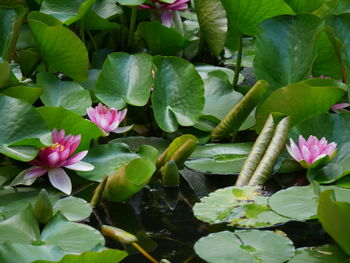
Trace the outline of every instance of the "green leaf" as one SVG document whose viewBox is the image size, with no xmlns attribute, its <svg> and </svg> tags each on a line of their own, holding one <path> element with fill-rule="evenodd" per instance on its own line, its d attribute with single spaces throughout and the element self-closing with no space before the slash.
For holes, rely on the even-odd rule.
<svg viewBox="0 0 350 263">
<path fill-rule="evenodd" d="M 249 153 L 252 149 L 252 143 L 248 142 L 244 143 L 228 143 L 212 144 L 198 145 L 197 147 L 190 157 L 191 158 L 206 158 L 204 157 L 213 158 L 228 155 L 248 155 Z"/>
<path fill-rule="evenodd" d="M 193 208 L 194 215 L 199 219 L 203 221 L 211 224 L 226 223 L 232 226 L 236 225 L 242 227 L 264 227 L 282 223 L 289 221 L 290 219 L 279 215 L 270 209 L 268 205 L 268 197 L 262 196 L 260 187 L 248 186 L 242 187 L 229 187 L 217 190 L 206 197 L 201 198 L 201 202 L 195 204 Z"/>
<path fill-rule="evenodd" d="M 39 189 L 32 188 L 26 187 L 22 187 L 10 188 L 0 190 L 0 212 L 3 218 L 9 218 L 22 211 L 27 208 L 28 204 L 32 204 L 33 208 L 39 193 Z M 55 192 L 49 192 L 49 196 L 51 203 L 55 203 L 59 198 L 59 194 Z"/>
<path fill-rule="evenodd" d="M 39 86 L 43 88 L 43 93 L 41 97 L 42 102 L 47 106 L 52 106 L 61 107 L 76 113 L 80 115 L 86 115 L 86 109 L 91 106 L 92 102 L 90 96 L 89 91 L 86 90 L 77 83 L 72 81 L 62 81 L 54 75 L 49 73 L 42 72 L 42 73 L 37 74 L 37 82 Z"/>
<path fill-rule="evenodd" d="M 91 10 L 89 10 L 86 15 L 84 19 L 84 26 L 85 30 L 108 30 L 120 28 L 120 25 L 116 23 L 110 22 L 98 15 L 95 11 Z"/>
<path fill-rule="evenodd" d="M 336 245 L 322 245 L 324 246 L 314 247 L 308 247 L 300 248 L 296 249 L 295 254 L 295 256 L 287 263 L 306 263 L 304 262 L 313 263 L 330 263 L 328 262 L 337 263 L 341 263 L 345 262 L 348 258 L 348 256 Z"/>
<path fill-rule="evenodd" d="M 340 64 L 335 51 L 326 33 L 322 32 L 316 44 L 317 50 L 317 56 L 314 62 L 312 70 L 312 74 L 315 78 L 322 75 L 336 79 L 341 79 L 342 77 L 341 71 Z"/>
<path fill-rule="evenodd" d="M 268 18 L 284 14 L 293 14 L 292 9 L 282 0 L 252 0 L 248 1 L 244 0 L 221 0 L 226 10 L 228 21 L 229 27 L 236 28 L 242 33 L 247 35 L 256 36 L 256 29 L 259 24 Z"/>
<path fill-rule="evenodd" d="M 220 120 L 224 119 L 224 118 L 230 111 L 242 98 L 242 94 L 234 90 L 233 89 L 232 84 L 227 81 L 225 81 L 221 78 L 211 74 L 209 74 L 208 78 L 204 80 L 205 94 L 205 105 L 202 114 L 205 115 L 210 115 L 215 117 Z M 220 101 L 220 103 L 216 102 Z"/>
<path fill-rule="evenodd" d="M 40 55 L 38 51 L 34 48 L 28 48 L 30 49 L 21 50 L 18 55 L 18 59 L 17 61 L 20 66 L 21 71 L 24 77 L 30 78 L 37 66 L 40 62 Z"/>
<path fill-rule="evenodd" d="M 245 96 L 241 99 L 239 103 L 234 106 L 231 110 L 219 124 L 211 133 L 211 138 L 215 140 L 226 136 L 237 131 L 265 94 L 268 88 L 268 84 L 266 81 L 260 80 L 253 86 Z"/>
<path fill-rule="evenodd" d="M 102 263 L 112 263 L 110 262 L 116 263 L 121 262 L 127 255 L 128 254 L 124 251 L 119 250 L 115 249 L 107 249 L 100 252 L 85 252 L 79 255 L 65 255 L 60 261 L 56 261 L 54 262 L 61 263 L 97 263 L 95 262 Z M 53 261 L 43 260 L 39 260 L 32 263 L 54 263 Z"/>
<path fill-rule="evenodd" d="M 142 22 L 139 24 L 136 32 L 145 42 L 148 49 L 153 55 L 162 55 L 167 56 L 174 55 L 178 52 L 184 49 L 190 42 L 180 34 L 177 30 L 163 26 L 162 24 L 156 21 L 151 22 Z"/>
<path fill-rule="evenodd" d="M 242 231 L 237 231 L 233 232 L 225 231 L 211 234 L 206 237 L 200 239 L 195 245 L 195 250 L 198 255 L 210 263 L 231 263 L 234 257 L 236 263 L 250 263 L 255 262 L 276 263 L 285 262 L 293 256 L 294 252 L 294 247 L 292 242 L 289 238 L 271 231 L 244 230 Z"/>
<path fill-rule="evenodd" d="M 60 21 L 48 15 L 38 12 L 31 12 L 28 17 L 28 23 L 31 31 L 40 51 L 41 55 L 46 63 L 51 67 L 58 71 L 62 72 L 68 76 L 78 81 L 84 81 L 87 77 L 87 73 L 89 62 L 87 49 L 80 39 L 70 30 L 61 25 Z"/>
<path fill-rule="evenodd" d="M 0 222 L 0 245 L 7 241 L 11 241 L 19 243 L 30 244 L 33 242 L 38 240 L 40 232 L 39 231 L 39 227 L 34 215 L 33 209 L 30 204 L 26 209 L 4 221 Z"/>
<path fill-rule="evenodd" d="M 61 1 L 53 0 L 43 0 L 40 8 L 40 12 L 48 14 L 54 17 L 67 25 L 69 25 L 81 19 L 91 8 L 96 1 L 97 0 L 59 0 Z"/>
<path fill-rule="evenodd" d="M 254 67 L 255 73 L 258 79 L 264 79 L 269 83 L 273 90 L 280 88 L 289 84 L 298 82 L 308 78 L 311 72 L 312 65 L 316 55 L 316 38 L 323 27 L 323 21 L 319 18 L 313 15 L 307 14 L 292 16 L 281 16 L 269 19 L 259 25 L 256 43 L 256 56 L 254 62 Z"/>
<path fill-rule="evenodd" d="M 350 75 L 350 49 L 347 44 L 350 40 L 349 36 L 346 32 L 350 29 L 350 13 L 345 13 L 347 14 L 342 14 L 337 16 L 335 15 L 328 15 L 326 18 L 327 28 L 327 32 L 333 44 L 333 47 L 336 51 L 337 56 L 340 61 L 341 68 L 344 80 L 347 81 Z"/>
<path fill-rule="evenodd" d="M 247 157 L 243 155 L 237 155 L 229 156 L 225 158 L 204 158 L 189 160 L 185 162 L 185 166 L 193 170 L 199 171 L 199 172 L 207 174 L 226 174 L 230 175 L 239 173 Z"/>
<path fill-rule="evenodd" d="M 350 229 L 349 225 L 350 219 L 350 205 L 349 200 L 344 201 L 336 195 L 334 194 L 334 190 L 328 190 L 321 193 L 318 207 L 317 212 L 319 220 L 326 232 L 332 236 L 332 237 L 345 252 L 350 256 Z"/>
<path fill-rule="evenodd" d="M 292 129 L 288 135 L 296 141 L 301 134 L 304 138 L 308 138 L 311 135 L 313 135 L 320 139 L 320 138 L 325 137 L 328 141 L 337 143 L 337 147 L 338 151 L 334 159 L 329 162 L 326 166 L 308 170 L 308 176 L 312 176 L 314 180 L 324 183 L 330 183 L 346 175 L 350 174 L 350 150 L 349 152 L 350 137 L 347 131 L 350 127 L 350 113 L 345 113 L 341 114 L 322 114 L 306 120 L 300 123 Z M 329 127 L 326 129 L 323 127 Z"/>
<path fill-rule="evenodd" d="M 102 71 L 96 84 L 95 92 L 97 97 L 103 102 L 110 107 L 114 107 L 118 109 L 125 108 L 127 104 L 138 106 L 142 106 L 146 104 L 150 96 L 150 90 L 152 83 L 152 57 L 146 54 L 135 54 L 131 55 L 126 53 L 113 53 L 108 56 L 103 65 Z"/>
<path fill-rule="evenodd" d="M 115 1 L 122 5 L 132 6 L 136 6 L 144 3 L 147 0 L 117 0 Z"/>
<path fill-rule="evenodd" d="M 90 141 L 99 137 L 102 136 L 102 131 L 95 124 L 90 121 L 84 119 L 80 116 L 68 110 L 58 107 L 45 106 L 37 109 L 42 117 L 45 119 L 46 123 L 50 129 L 56 128 L 59 130 L 64 129 L 66 132 L 66 134 L 71 134 L 76 135 L 81 134 L 81 141 L 77 150 L 78 151 L 89 149 Z"/>
<path fill-rule="evenodd" d="M 224 47 L 226 39 L 227 27 L 227 22 L 226 13 L 224 8 L 220 0 L 195 0 L 195 8 L 200 26 L 201 31 L 201 35 L 204 40 L 207 44 L 214 55 L 219 56 Z"/>
<path fill-rule="evenodd" d="M 90 149 L 88 155 L 83 160 L 94 165 L 95 169 L 90 172 L 78 172 L 79 175 L 89 180 L 96 181 L 101 181 L 104 176 L 110 176 L 116 172 L 122 165 L 132 160 L 140 157 L 139 155 L 131 151 L 128 145 L 121 143 L 109 143 L 111 144 L 96 145 Z"/>
<path fill-rule="evenodd" d="M 34 86 L 27 85 L 23 84 L 20 85 L 12 86 L 5 89 L 6 90 L 1 91 L 1 93 L 7 96 L 20 99 L 29 103 L 32 104 L 39 98 L 43 91 L 41 88 Z"/>
<path fill-rule="evenodd" d="M 197 71 L 203 80 L 204 80 L 211 77 L 212 76 L 219 77 L 223 79 L 225 82 L 227 76 L 227 79 L 231 84 L 233 81 L 234 76 L 234 72 L 233 70 L 228 68 L 215 66 L 206 64 L 198 64 L 200 65 L 196 65 L 195 67 Z M 243 82 L 244 78 L 243 75 L 240 75 L 240 77 L 239 82 Z M 226 77 L 222 77 L 225 75 L 221 74 L 222 73 L 226 73 Z M 222 72 L 220 73 L 217 72 Z"/>
<path fill-rule="evenodd" d="M 0 124 L 0 152 L 11 157 L 12 158 L 23 161 L 28 161 L 34 159 L 39 150 L 31 146 L 42 147 L 51 144 L 51 134 L 40 115 L 36 111 L 34 107 L 27 103 L 20 100 L 5 96 L 0 95 L 0 112 L 2 112 L 2 121 Z"/>
<path fill-rule="evenodd" d="M 153 60 L 153 62 L 157 68 L 155 79 L 155 87 L 152 96 L 152 102 L 155 118 L 160 128 L 167 132 L 175 132 L 178 128 L 179 125 L 186 126 L 194 125 L 198 119 L 204 106 L 204 87 L 203 82 L 192 64 L 180 58 L 174 57 L 166 57 L 156 56 Z M 196 93 L 196 97 L 192 95 Z"/>
<path fill-rule="evenodd" d="M 0 246 L 0 259 L 2 263 L 31 263 L 37 260 L 49 260 L 51 261 L 60 260 L 64 254 L 64 251 L 60 248 L 56 246 L 48 245 L 39 245 L 41 246 L 35 245 L 24 244 L 18 243 L 6 242 Z"/>
<path fill-rule="evenodd" d="M 169 145 L 169 141 L 163 138 L 158 137 L 154 137 L 134 136 L 130 136 L 128 137 L 123 137 L 116 139 L 110 141 L 109 143 L 124 143 L 128 145 L 132 150 L 137 151 L 139 150 L 142 145 L 148 145 L 152 146 L 158 150 L 159 152 L 163 152 L 168 146 Z"/>
<path fill-rule="evenodd" d="M 289 6 L 293 8 L 293 10 L 297 13 L 311 13 L 321 7 L 326 1 L 327 0 L 310 0 L 306 1 L 302 0 L 285 0 L 285 1 Z"/>
<path fill-rule="evenodd" d="M 114 174 L 110 177 L 108 179 L 105 192 L 106 197 L 116 202 L 122 202 L 126 200 L 139 191 L 146 185 L 152 176 L 156 169 L 154 163 L 150 160 L 146 158 L 141 158 L 130 161 L 126 166 L 125 164 Z"/>
<path fill-rule="evenodd" d="M 292 127 L 304 120 L 311 117 L 328 111 L 333 105 L 339 101 L 345 93 L 345 85 L 334 80 L 326 79 L 311 79 L 298 83 L 289 85 L 283 88 L 277 90 L 270 95 L 259 107 L 256 114 L 256 129 L 259 133 L 269 115 L 273 112 L 277 112 L 290 117 L 290 127 Z"/>
<path fill-rule="evenodd" d="M 54 213 L 59 211 L 61 213 L 70 221 L 79 221 L 84 219 L 90 216 L 92 209 L 89 203 L 88 203 L 83 199 L 71 196 L 58 200 L 55 204 L 53 208 Z"/>
<path fill-rule="evenodd" d="M 11 61 L 13 54 L 15 50 L 17 40 L 22 22 L 25 16 L 26 11 L 25 6 L 17 1 L 2 1 L 0 4 L 0 56 L 6 60 Z"/>
<path fill-rule="evenodd" d="M 11 73 L 10 67 L 8 61 L 4 60 L 0 56 L 0 88 L 1 88 L 8 85 L 10 82 L 10 71 Z"/>
<path fill-rule="evenodd" d="M 60 213 L 57 213 L 48 223 L 44 228 L 41 234 L 40 239 L 49 245 L 56 245 L 62 248 L 65 252 L 74 253 L 81 253 L 92 249 L 98 245 L 104 245 L 105 240 L 102 235 L 95 229 L 89 226 L 88 225 L 70 222 Z"/>
</svg>

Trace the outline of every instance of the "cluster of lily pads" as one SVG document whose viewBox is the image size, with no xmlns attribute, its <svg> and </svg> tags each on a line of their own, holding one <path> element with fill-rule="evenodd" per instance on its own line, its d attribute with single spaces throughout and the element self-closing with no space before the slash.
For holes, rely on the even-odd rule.
<svg viewBox="0 0 350 263">
<path fill-rule="evenodd" d="M 138 262 L 143 261 L 158 262 L 273 262 L 346 262 L 350 256 L 350 124 L 348 83 L 350 70 L 350 2 L 345 0 L 72 0 L 0 0 L 0 110 L 2 119 L 0 129 L 0 263 Z M 177 213 L 178 204 L 184 202 L 206 232 L 199 231 L 197 243 L 189 246 L 193 254 L 183 258 L 175 253 L 163 255 L 147 244 L 152 238 L 142 227 L 124 229 L 122 221 L 132 221 L 128 213 L 115 215 L 122 206 L 133 207 L 137 216 L 142 209 L 163 202 L 167 203 L 166 214 Z M 316 243 L 303 240 L 308 246 L 299 246 L 286 227 L 292 222 L 316 225 L 325 238 Z M 221 181 L 229 181 L 229 186 L 217 190 L 211 184 L 211 178 Z M 183 245 L 172 237 L 170 228 L 168 239 Z"/>
</svg>

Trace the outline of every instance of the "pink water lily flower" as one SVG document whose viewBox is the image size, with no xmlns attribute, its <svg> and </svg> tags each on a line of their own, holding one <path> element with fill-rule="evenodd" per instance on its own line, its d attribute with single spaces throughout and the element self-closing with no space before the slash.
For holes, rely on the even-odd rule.
<svg viewBox="0 0 350 263">
<path fill-rule="evenodd" d="M 350 106 L 350 104 L 348 103 L 339 103 L 334 105 L 330 108 L 334 111 L 341 110 L 346 108 Z"/>
<path fill-rule="evenodd" d="M 25 180 L 39 177 L 48 172 L 49 180 L 54 187 L 67 194 L 71 194 L 72 186 L 70 179 L 62 167 L 79 171 L 90 171 L 94 169 L 94 166 L 88 163 L 80 161 L 86 156 L 88 151 L 86 150 L 71 156 L 81 142 L 81 135 L 74 136 L 70 134 L 65 137 L 65 130 L 56 131 L 57 129 L 53 129 L 52 134 L 53 145 L 40 149 L 39 153 L 35 159 L 29 162 L 33 167 L 27 170 L 24 176 Z"/>
<path fill-rule="evenodd" d="M 156 0 L 152 0 L 150 1 L 154 4 L 153 5 L 145 4 L 140 5 L 141 8 L 149 9 L 153 9 L 160 10 L 162 23 L 164 26 L 169 27 L 171 26 L 173 19 L 173 15 L 179 10 L 184 10 L 188 8 L 188 7 L 187 3 L 191 0 L 177 0 L 173 3 L 169 4 Z"/>
<path fill-rule="evenodd" d="M 305 168 L 309 168 L 314 162 L 328 155 L 331 159 L 335 156 L 336 152 L 336 148 L 337 144 L 333 142 L 328 144 L 328 142 L 324 136 L 321 140 L 314 136 L 310 136 L 306 141 L 303 136 L 299 135 L 299 146 L 290 138 L 290 146 L 286 145 L 289 154 Z"/>
<path fill-rule="evenodd" d="M 109 135 L 110 132 L 118 133 L 122 133 L 127 131 L 131 129 L 133 126 L 129 126 L 123 127 L 118 128 L 119 124 L 123 121 L 127 113 L 127 109 L 120 111 L 114 108 L 109 108 L 100 103 L 95 108 L 91 107 L 87 108 L 87 113 L 90 120 L 96 124 L 105 134 L 105 136 Z"/>
</svg>

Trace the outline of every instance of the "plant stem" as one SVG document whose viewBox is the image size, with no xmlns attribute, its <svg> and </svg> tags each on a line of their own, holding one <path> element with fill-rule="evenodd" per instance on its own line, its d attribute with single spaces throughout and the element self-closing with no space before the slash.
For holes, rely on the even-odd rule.
<svg viewBox="0 0 350 263">
<path fill-rule="evenodd" d="M 139 252 L 153 263 L 160 263 L 150 255 L 140 246 L 137 243 L 133 242 L 130 244 L 133 245 Z"/>
<path fill-rule="evenodd" d="M 80 36 L 82 40 L 82 41 L 85 45 L 85 32 L 84 23 L 84 19 L 83 17 L 80 21 Z"/>
<path fill-rule="evenodd" d="M 242 44 L 242 40 L 243 38 L 241 33 L 238 33 L 238 40 L 237 53 L 238 51 L 237 57 L 235 69 L 235 72 L 233 82 L 233 87 L 236 88 L 239 78 L 240 71 L 241 71 L 242 53 L 243 46 Z"/>
<path fill-rule="evenodd" d="M 131 47 L 133 40 L 134 33 L 136 21 L 137 13 L 137 6 L 134 6 L 133 8 L 132 6 L 131 15 L 129 28 L 128 37 L 128 47 Z"/>
<path fill-rule="evenodd" d="M 95 51 L 99 50 L 98 49 L 98 47 L 95 40 L 93 36 L 89 30 L 87 30 L 87 33 L 90 38 Z"/>
</svg>

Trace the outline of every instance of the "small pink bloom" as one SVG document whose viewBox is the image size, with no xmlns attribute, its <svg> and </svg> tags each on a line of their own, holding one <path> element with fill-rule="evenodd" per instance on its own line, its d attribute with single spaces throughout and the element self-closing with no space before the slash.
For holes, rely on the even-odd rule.
<svg viewBox="0 0 350 263">
<path fill-rule="evenodd" d="M 48 172 L 50 182 L 54 187 L 67 194 L 71 194 L 72 187 L 70 179 L 66 173 L 61 167 L 63 167 L 74 170 L 83 171 L 89 171 L 94 169 L 94 166 L 88 163 L 80 161 L 86 156 L 88 151 L 83 151 L 71 156 L 78 146 L 81 140 L 81 135 L 76 136 L 70 135 L 65 136 L 65 131 L 63 130 L 57 131 L 57 129 L 53 129 L 52 134 L 52 139 L 53 143 L 51 146 L 41 149 L 39 153 L 35 159 L 29 162 L 33 167 L 28 169 L 24 175 L 24 179 L 30 179 L 39 177 Z"/>
<path fill-rule="evenodd" d="M 331 109 L 334 111 L 346 108 L 350 106 L 350 104 L 348 103 L 341 103 L 333 105 Z"/>
<path fill-rule="evenodd" d="M 91 107 L 87 108 L 87 113 L 90 120 L 96 124 L 99 128 L 105 132 L 106 136 L 111 132 L 121 133 L 120 132 L 120 127 L 118 131 L 118 125 L 122 122 L 125 117 L 127 113 L 127 109 L 120 111 L 114 108 L 109 108 L 100 103 L 95 108 Z"/>
<path fill-rule="evenodd" d="M 289 154 L 305 168 L 309 168 L 314 162 L 328 155 L 331 158 L 333 158 L 336 152 L 336 143 L 333 142 L 329 144 L 324 136 L 320 141 L 315 136 L 311 136 L 306 140 L 300 134 L 299 139 L 299 146 L 290 138 L 290 146 L 286 145 Z"/>
<path fill-rule="evenodd" d="M 167 27 L 170 27 L 173 20 L 173 14 L 179 10 L 184 10 L 188 8 L 188 7 L 187 3 L 191 0 L 177 0 L 173 3 L 169 4 L 161 2 L 157 0 L 152 0 L 150 1 L 154 4 L 152 5 L 144 4 L 140 5 L 141 8 L 150 9 L 156 9 L 160 10 L 161 16 L 162 24 Z"/>
</svg>

